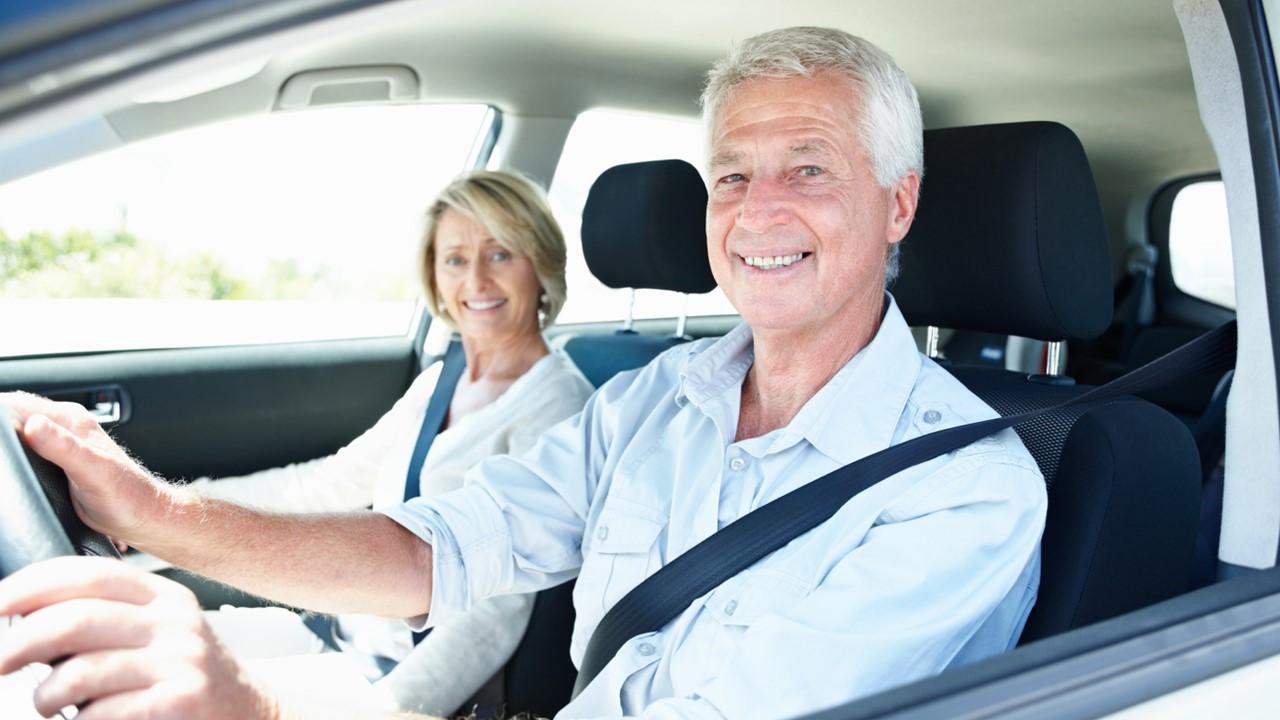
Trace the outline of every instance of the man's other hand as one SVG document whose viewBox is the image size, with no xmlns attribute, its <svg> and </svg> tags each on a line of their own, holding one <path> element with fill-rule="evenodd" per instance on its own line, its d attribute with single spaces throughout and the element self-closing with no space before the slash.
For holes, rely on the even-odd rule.
<svg viewBox="0 0 1280 720">
<path fill-rule="evenodd" d="M 173 489 L 153 476 L 130 457 L 102 428 L 86 409 L 75 403 L 55 402 L 35 395 L 20 393 L 0 393 L 0 406 L 7 406 L 13 414 L 19 435 L 34 452 L 60 466 L 68 476 L 72 503 L 77 513 L 88 526 L 110 536 L 119 543 L 136 544 L 140 532 L 167 510 Z"/>
<path fill-rule="evenodd" d="M 273 719 L 280 715 L 275 703 L 247 679 L 245 673 L 213 635 L 193 594 L 183 586 L 132 568 L 122 562 L 98 558 L 64 557 L 31 565 L 0 582 L 0 616 L 23 616 L 0 640 L 0 675 L 12 673 L 33 662 L 53 665 L 53 670 L 34 692 L 35 709 L 47 717 L 72 704 L 82 708 L 79 719 L 138 718 L 189 720 L 216 718 Z"/>
</svg>

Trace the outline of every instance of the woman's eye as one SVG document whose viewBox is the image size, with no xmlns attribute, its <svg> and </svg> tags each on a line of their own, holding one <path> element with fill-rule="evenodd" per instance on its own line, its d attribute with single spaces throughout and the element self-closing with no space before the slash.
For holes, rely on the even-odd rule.
<svg viewBox="0 0 1280 720">
<path fill-rule="evenodd" d="M 824 174 L 824 170 L 817 166 L 803 166 L 797 169 L 798 174 L 804 177 L 816 177 Z"/>
<path fill-rule="evenodd" d="M 511 254 L 506 251 L 495 251 L 491 256 L 493 261 L 498 262 L 503 262 L 507 261 L 511 259 Z"/>
<path fill-rule="evenodd" d="M 444 258 L 443 263 L 445 266 L 452 267 L 456 267 L 460 266 L 464 263 L 461 257 L 455 256 L 451 256 Z"/>
</svg>

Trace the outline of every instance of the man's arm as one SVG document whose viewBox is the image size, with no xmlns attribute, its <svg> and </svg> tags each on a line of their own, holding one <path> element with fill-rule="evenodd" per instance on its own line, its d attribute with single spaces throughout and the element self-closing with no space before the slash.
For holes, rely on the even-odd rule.
<svg viewBox="0 0 1280 720">
<path fill-rule="evenodd" d="M 57 664 L 34 692 L 35 709 L 47 717 L 66 707 L 91 705 L 94 718 L 146 717 L 158 720 L 197 720 L 232 717 L 247 720 L 278 720 L 371 717 L 370 708 L 345 706 L 340 698 L 282 701 L 272 697 L 253 681 L 212 633 L 192 592 L 168 580 L 133 569 L 124 563 L 98 558 L 65 557 L 31 565 L 0 582 L 0 616 L 23 616 L 15 626 L 0 635 L 0 675 L 15 672 L 30 663 Z M 387 713 L 384 718 L 423 718 L 415 715 Z"/>
<path fill-rule="evenodd" d="M 62 467 L 68 476 L 73 504 L 80 517 L 92 528 L 170 562 L 277 601 L 322 612 L 360 612 L 397 617 L 422 615 L 430 605 L 432 547 L 384 516 L 370 512 L 301 516 L 270 514 L 211 499 L 157 479 L 126 454 L 78 404 L 57 403 L 28 394 L 0 394 L 0 403 L 9 406 L 17 416 L 20 434 L 32 450 Z"/>
</svg>

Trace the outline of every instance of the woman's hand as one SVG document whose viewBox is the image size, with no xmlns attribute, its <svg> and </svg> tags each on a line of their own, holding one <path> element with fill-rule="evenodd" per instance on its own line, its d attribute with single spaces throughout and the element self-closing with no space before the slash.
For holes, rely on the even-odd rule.
<svg viewBox="0 0 1280 720">
<path fill-rule="evenodd" d="M 193 594 L 181 585 L 135 569 L 120 561 L 98 558 L 64 557 L 31 565 L 0 582 L 0 616 L 23 616 L 0 640 L 0 674 L 12 673 L 33 662 L 53 665 L 53 672 L 34 690 L 35 709 L 46 717 L 69 705 L 81 706 L 80 720 L 140 718 L 186 720 L 233 718 L 276 720 L 280 714 L 276 703 L 250 682 L 239 665 L 213 635 Z"/>
</svg>

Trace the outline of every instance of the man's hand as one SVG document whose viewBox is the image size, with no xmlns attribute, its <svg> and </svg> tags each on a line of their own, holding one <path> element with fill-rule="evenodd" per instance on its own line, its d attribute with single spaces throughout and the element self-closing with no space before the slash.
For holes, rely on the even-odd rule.
<svg viewBox="0 0 1280 720">
<path fill-rule="evenodd" d="M 119 561 L 96 558 L 65 557 L 31 565 L 0 582 L 0 616 L 24 616 L 0 641 L 0 675 L 9 674 L 33 662 L 54 665 L 52 673 L 35 689 L 35 708 L 46 717 L 69 705 L 81 706 L 80 719 L 133 718 L 200 720 L 204 718 L 234 718 L 274 720 L 280 716 L 275 702 L 254 686 L 206 624 L 196 598 L 189 590 L 168 580 L 139 571 Z"/>
<path fill-rule="evenodd" d="M 56 402 L 26 393 L 2 393 L 0 397 L 0 405 L 7 406 L 15 416 L 18 434 L 33 451 L 61 467 L 68 476 L 72 503 L 77 513 L 88 526 L 110 536 L 119 543 L 135 544 L 141 531 L 167 510 L 174 489 L 153 476 L 136 462 L 110 437 L 84 408 L 74 403 Z"/>
</svg>

